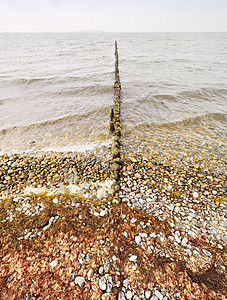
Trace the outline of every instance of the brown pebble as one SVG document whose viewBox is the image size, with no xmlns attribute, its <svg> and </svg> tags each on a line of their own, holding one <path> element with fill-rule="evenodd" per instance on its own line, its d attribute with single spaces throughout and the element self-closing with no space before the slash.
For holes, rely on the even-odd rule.
<svg viewBox="0 0 227 300">
<path fill-rule="evenodd" d="M 135 178 L 140 179 L 143 177 L 138 173 L 135 173 L 134 176 Z"/>
</svg>

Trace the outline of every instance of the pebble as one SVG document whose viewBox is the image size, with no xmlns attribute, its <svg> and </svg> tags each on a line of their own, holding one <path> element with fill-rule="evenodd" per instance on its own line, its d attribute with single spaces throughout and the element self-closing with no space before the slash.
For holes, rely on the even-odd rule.
<svg viewBox="0 0 227 300">
<path fill-rule="evenodd" d="M 106 291 L 107 285 L 107 284 L 105 276 L 104 276 L 100 278 L 99 281 L 99 285 L 100 289 L 104 291 L 105 289 Z"/>
<path fill-rule="evenodd" d="M 123 291 L 120 291 L 118 294 L 118 300 L 125 300 L 126 299 Z"/>
<path fill-rule="evenodd" d="M 58 204 L 58 199 L 56 198 L 54 198 L 53 201 L 54 204 Z"/>
<path fill-rule="evenodd" d="M 155 290 L 155 296 L 160 300 L 164 299 L 163 298 L 163 295 L 157 290 Z"/>
<path fill-rule="evenodd" d="M 129 261 L 133 262 L 137 260 L 137 256 L 136 255 L 132 255 L 129 257 Z"/>
<path fill-rule="evenodd" d="M 50 264 L 51 267 L 56 267 L 58 262 L 57 262 L 56 258 L 55 260 L 53 260 Z"/>
<path fill-rule="evenodd" d="M 184 250 L 186 253 L 187 254 L 190 256 L 192 255 L 192 251 L 189 249 L 184 249 Z"/>
<path fill-rule="evenodd" d="M 208 251 L 204 249 L 202 249 L 203 253 L 208 256 L 211 256 L 211 253 Z"/>
<path fill-rule="evenodd" d="M 135 241 L 137 245 L 140 244 L 141 240 L 141 238 L 138 234 L 135 238 Z"/>
<path fill-rule="evenodd" d="M 150 299 L 151 295 L 151 291 L 145 291 L 145 295 L 146 299 Z"/>
<path fill-rule="evenodd" d="M 76 276 L 75 280 L 75 284 L 79 285 L 80 289 L 81 287 L 82 289 L 85 284 L 85 278 L 82 276 Z"/>
<path fill-rule="evenodd" d="M 126 238 L 128 237 L 128 234 L 125 230 L 124 233 L 123 233 Z"/>
<path fill-rule="evenodd" d="M 175 239 L 178 244 L 182 243 L 181 242 L 180 237 L 179 239 L 178 235 L 175 235 Z"/>
<path fill-rule="evenodd" d="M 186 247 L 187 245 L 188 240 L 185 236 L 182 240 L 181 245 L 182 243 L 182 246 Z"/>
<path fill-rule="evenodd" d="M 127 291 L 126 295 L 126 299 L 132 299 L 133 295 L 134 294 L 130 291 Z"/>
<path fill-rule="evenodd" d="M 112 255 L 112 260 L 115 262 L 117 259 L 118 258 L 114 255 L 113 257 Z"/>
<path fill-rule="evenodd" d="M 198 192 L 193 192 L 193 196 L 194 198 L 198 198 L 199 195 Z"/>
</svg>

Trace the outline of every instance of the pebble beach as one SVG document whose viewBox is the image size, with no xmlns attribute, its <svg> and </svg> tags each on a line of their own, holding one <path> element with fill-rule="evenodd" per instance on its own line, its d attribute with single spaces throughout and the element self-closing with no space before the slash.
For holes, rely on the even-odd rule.
<svg viewBox="0 0 227 300">
<path fill-rule="evenodd" d="M 122 163 L 119 194 L 120 204 L 116 205 L 112 204 L 113 194 L 111 188 L 112 182 L 110 169 L 111 161 L 111 145 L 83 153 L 27 153 L 2 156 L 0 161 L 1 213 L 1 252 L 0 287 L 1 299 L 186 299 L 226 299 L 226 177 L 224 161 L 213 150 L 210 144 L 202 154 L 199 142 L 184 139 L 178 140 L 178 149 L 175 140 L 170 137 L 161 143 L 162 135 L 147 136 L 147 143 L 138 143 L 140 137 L 124 132 L 122 140 Z M 168 136 L 168 132 L 163 132 L 163 136 Z M 159 142 L 159 147 L 154 146 Z"/>
</svg>

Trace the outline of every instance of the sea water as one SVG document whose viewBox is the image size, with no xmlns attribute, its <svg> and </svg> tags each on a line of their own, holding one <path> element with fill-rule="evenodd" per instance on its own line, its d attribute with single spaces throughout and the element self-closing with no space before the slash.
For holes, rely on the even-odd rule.
<svg viewBox="0 0 227 300">
<path fill-rule="evenodd" d="M 122 109 L 121 114 L 123 133 L 154 132 L 157 127 L 167 127 L 177 124 L 179 128 L 185 127 L 189 133 L 199 128 L 201 137 L 224 141 L 226 136 L 227 90 L 227 33 L 0 33 L 0 152 L 53 150 L 60 151 L 81 151 L 110 143 L 111 139 L 109 132 L 109 114 L 114 102 L 114 41 L 118 40 L 119 65 L 122 88 Z"/>
</svg>

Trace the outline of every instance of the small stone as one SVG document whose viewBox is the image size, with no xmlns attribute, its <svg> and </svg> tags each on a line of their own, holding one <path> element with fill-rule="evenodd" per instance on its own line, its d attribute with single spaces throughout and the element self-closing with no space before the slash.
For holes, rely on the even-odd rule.
<svg viewBox="0 0 227 300">
<path fill-rule="evenodd" d="M 117 205 L 120 203 L 119 197 L 117 197 L 115 196 L 112 201 L 112 204 Z"/>
<path fill-rule="evenodd" d="M 221 244 L 217 244 L 217 246 L 219 249 L 223 249 L 223 246 Z"/>
<path fill-rule="evenodd" d="M 54 204 L 57 204 L 58 203 L 58 199 L 56 198 L 54 198 L 53 201 Z"/>
<path fill-rule="evenodd" d="M 107 287 L 106 283 L 106 279 L 104 275 L 103 278 L 102 276 L 99 280 L 99 285 L 100 289 L 104 291 L 104 289 L 105 291 Z"/>
<path fill-rule="evenodd" d="M 125 300 L 126 299 L 123 291 L 120 291 L 118 295 L 118 300 Z"/>
<path fill-rule="evenodd" d="M 101 210 L 99 215 L 101 216 L 101 217 L 106 215 L 107 211 L 105 210 Z"/>
<path fill-rule="evenodd" d="M 57 265 L 57 260 L 53 260 L 50 264 L 51 267 L 56 267 Z"/>
<path fill-rule="evenodd" d="M 184 249 L 184 250 L 186 253 L 187 254 L 190 256 L 192 255 L 192 253 L 190 249 Z"/>
<path fill-rule="evenodd" d="M 128 287 L 129 283 L 129 279 L 128 278 L 124 280 L 123 281 L 123 285 L 126 289 Z"/>
<path fill-rule="evenodd" d="M 146 291 L 145 294 L 146 299 L 150 299 L 151 295 L 151 291 Z"/>
<path fill-rule="evenodd" d="M 85 285 L 85 278 L 82 276 L 77 276 L 75 279 L 75 284 L 79 285 L 80 289 L 81 288 Z"/>
<path fill-rule="evenodd" d="M 129 261 L 133 262 L 137 260 L 137 256 L 135 255 L 131 255 L 129 259 Z"/>
<path fill-rule="evenodd" d="M 188 239 L 185 237 L 184 237 L 181 243 L 182 245 L 182 246 L 186 247 L 187 245 Z"/>
<path fill-rule="evenodd" d="M 208 256 L 211 256 L 211 253 L 208 251 L 204 249 L 202 249 L 203 253 Z"/>
<path fill-rule="evenodd" d="M 133 293 L 131 291 L 127 291 L 126 295 L 126 299 L 131 299 L 133 297 Z"/>
<path fill-rule="evenodd" d="M 189 234 L 192 238 L 196 238 L 196 235 L 193 231 L 189 230 L 188 232 L 188 236 Z"/>
<path fill-rule="evenodd" d="M 199 195 L 198 192 L 193 192 L 193 196 L 194 198 L 198 198 Z"/>
<path fill-rule="evenodd" d="M 107 282 L 107 286 L 106 291 L 108 293 L 110 293 L 113 287 L 113 285 L 111 283 Z"/>
<path fill-rule="evenodd" d="M 163 295 L 157 290 L 155 290 L 155 294 L 158 299 L 162 300 L 163 299 Z"/>
<path fill-rule="evenodd" d="M 135 173 L 134 176 L 136 179 L 141 179 L 142 177 L 139 173 Z"/>
<path fill-rule="evenodd" d="M 132 218 L 131 221 L 131 223 L 135 223 L 137 220 L 138 219 Z"/>
<path fill-rule="evenodd" d="M 138 234 L 135 238 L 135 241 L 137 245 L 140 244 L 141 240 L 141 238 Z"/>
<path fill-rule="evenodd" d="M 175 238 L 176 242 L 180 244 L 181 242 L 180 238 L 176 235 L 175 234 Z"/>
<path fill-rule="evenodd" d="M 90 282 L 92 275 L 93 272 L 92 269 L 90 269 L 87 274 L 87 277 Z"/>
<path fill-rule="evenodd" d="M 113 257 L 112 255 L 112 260 L 115 262 L 117 258 L 115 255 Z"/>
<path fill-rule="evenodd" d="M 160 242 L 164 242 L 165 238 L 165 237 L 161 235 L 159 238 L 160 240 Z"/>
</svg>

